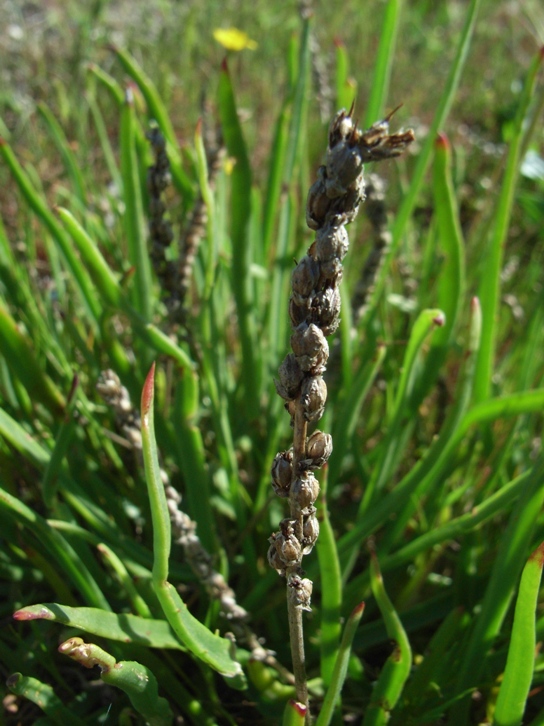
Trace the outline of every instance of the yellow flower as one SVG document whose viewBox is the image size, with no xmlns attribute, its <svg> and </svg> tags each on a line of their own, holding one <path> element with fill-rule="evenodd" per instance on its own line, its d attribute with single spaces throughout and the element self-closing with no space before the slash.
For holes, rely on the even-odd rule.
<svg viewBox="0 0 544 726">
<path fill-rule="evenodd" d="M 213 31 L 213 35 L 216 41 L 228 50 L 235 51 L 240 51 L 246 49 L 254 50 L 257 46 L 257 42 L 251 39 L 246 33 L 236 28 L 229 28 L 227 29 L 221 28 Z"/>
</svg>

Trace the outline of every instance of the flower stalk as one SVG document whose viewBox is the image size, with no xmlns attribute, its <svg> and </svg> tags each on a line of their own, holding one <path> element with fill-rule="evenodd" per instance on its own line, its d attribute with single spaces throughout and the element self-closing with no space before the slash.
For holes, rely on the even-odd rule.
<svg viewBox="0 0 544 726">
<path fill-rule="evenodd" d="M 316 238 L 292 273 L 289 313 L 292 327 L 291 351 L 280 365 L 276 387 L 291 417 L 293 446 L 275 456 L 271 472 L 274 492 L 289 501 L 289 515 L 280 522 L 279 530 L 271 535 L 268 553 L 269 564 L 286 578 L 289 629 L 297 700 L 307 707 L 307 724 L 310 718 L 305 664 L 302 613 L 311 609 L 312 581 L 304 577 L 301 559 L 312 551 L 319 533 L 315 502 L 319 493 L 319 485 L 314 473 L 326 463 L 332 451 L 332 436 L 317 429 L 308 436 L 308 428 L 323 415 L 328 389 L 323 378 L 329 355 L 327 339 L 339 326 L 340 300 L 339 286 L 343 272 L 342 262 L 348 251 L 349 240 L 345 227 L 354 219 L 365 196 L 363 163 L 399 156 L 415 138 L 412 130 L 392 135 L 388 134 L 390 115 L 363 133 L 352 118 L 353 109 L 339 111 L 330 125 L 326 163 L 318 169 L 317 179 L 310 189 L 306 209 L 307 225 L 316 232 Z"/>
</svg>

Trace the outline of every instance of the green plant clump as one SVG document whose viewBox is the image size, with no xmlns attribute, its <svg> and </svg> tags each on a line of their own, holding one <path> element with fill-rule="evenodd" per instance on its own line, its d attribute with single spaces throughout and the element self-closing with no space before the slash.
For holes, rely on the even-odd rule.
<svg viewBox="0 0 544 726">
<path fill-rule="evenodd" d="M 544 164 L 542 46 L 525 29 L 544 27 L 539 3 L 519 2 L 523 23 L 507 2 L 373 2 L 339 9 L 253 3 L 252 12 L 155 0 L 144 8 L 97 1 L 92 7 L 6 8 L 6 86 L 0 93 L 0 566 L 4 724 L 332 724 L 544 725 L 541 583 L 544 533 L 544 364 Z"/>
</svg>

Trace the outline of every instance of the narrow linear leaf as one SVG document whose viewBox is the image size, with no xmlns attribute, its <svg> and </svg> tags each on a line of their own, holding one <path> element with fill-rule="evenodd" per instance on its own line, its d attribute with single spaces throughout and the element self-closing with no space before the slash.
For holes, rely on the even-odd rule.
<svg viewBox="0 0 544 726">
<path fill-rule="evenodd" d="M 132 56 L 126 50 L 116 47 L 111 47 L 124 69 L 133 79 L 140 89 L 148 107 L 149 116 L 157 122 L 167 142 L 167 149 L 173 181 L 176 187 L 185 200 L 190 201 L 194 198 L 194 188 L 183 168 L 176 136 L 166 108 L 154 84 Z"/>
<path fill-rule="evenodd" d="M 282 726 L 304 726 L 306 721 L 307 707 L 303 704 L 291 699 L 286 705 L 282 721 Z"/>
<path fill-rule="evenodd" d="M 158 696 L 158 686 L 156 678 L 150 669 L 134 661 L 122 661 L 116 662 L 112 656 L 97 645 L 85 643 L 81 638 L 73 637 L 61 644 L 58 648 L 59 652 L 71 658 L 87 668 L 100 667 L 100 676 L 103 681 L 120 689 L 126 693 L 135 709 L 142 715 L 150 726 L 171 726 L 173 715 L 167 700 Z"/>
<path fill-rule="evenodd" d="M 121 130 L 120 134 L 121 156 L 121 171 L 123 180 L 125 205 L 124 221 L 125 231 L 128 247 L 129 259 L 135 270 L 135 287 L 133 299 L 135 308 L 147 323 L 151 318 L 153 293 L 151 267 L 147 244 L 147 237 L 144 216 L 134 131 L 135 122 L 132 93 L 128 90 L 121 115 Z"/>
<path fill-rule="evenodd" d="M 385 104 L 387 100 L 393 63 L 395 56 L 395 48 L 402 7 L 402 0 L 388 0 L 385 15 L 379 36 L 380 40 L 375 62 L 373 78 L 370 88 L 370 96 L 365 113 L 365 128 L 369 127 L 384 115 Z"/>
<path fill-rule="evenodd" d="M 417 161 L 408 191 L 399 210 L 394 224 L 392 233 L 393 237 L 391 246 L 377 278 L 376 284 L 367 308 L 369 312 L 374 310 L 381 295 L 390 269 L 390 264 L 399 247 L 409 219 L 415 206 L 426 172 L 432 156 L 435 140 L 439 130 L 443 128 L 453 102 L 471 43 L 472 36 L 481 0 L 472 0 L 465 14 L 465 22 L 453 62 L 429 132 L 420 152 Z"/>
<path fill-rule="evenodd" d="M 66 708 L 50 686 L 32 677 L 24 676 L 20 673 L 14 673 L 7 679 L 6 684 L 12 693 L 18 696 L 26 698 L 40 707 L 51 721 L 60 726 L 64 726 L 69 723 L 75 726 L 82 726 L 85 722 L 78 717 L 73 711 Z"/>
<path fill-rule="evenodd" d="M 537 77 L 544 54 L 542 50 L 535 58 L 528 72 L 515 121 L 512 138 L 509 149 L 504 177 L 496 207 L 493 229 L 483 264 L 485 272 L 481 277 L 479 295 L 481 300 L 484 323 L 482 331 L 482 343 L 478 358 L 475 382 L 475 400 L 480 401 L 489 398 L 494 361 L 498 320 L 498 312 L 500 293 L 500 274 L 502 269 L 504 250 L 514 197 L 514 193 L 520 162 L 520 151 L 524 140 L 523 127 L 534 92 Z"/>
<path fill-rule="evenodd" d="M 36 354 L 27 335 L 20 331 L 15 321 L 7 309 L 0 301 L 0 350 L 14 377 L 20 381 L 34 402 L 41 402 L 57 416 L 63 413 L 65 405 L 65 401 L 62 395 L 53 382 L 43 371 L 42 365 L 37 359 Z"/>
<path fill-rule="evenodd" d="M 154 426 L 154 364 L 146 379 L 142 393 L 141 417 L 142 423 L 142 444 L 145 472 L 153 524 L 153 551 L 154 555 L 153 574 L 154 588 L 166 618 L 182 643 L 195 655 L 225 677 L 230 685 L 237 688 L 245 688 L 244 677 L 240 664 L 231 657 L 231 642 L 213 633 L 192 615 L 174 587 L 168 582 L 169 558 L 171 543 L 171 529 L 164 487 L 161 480 Z"/>
<path fill-rule="evenodd" d="M 513 509 L 499 546 L 493 569 L 477 619 L 461 664 L 457 682 L 457 693 L 464 693 L 472 687 L 476 686 L 485 661 L 484 657 L 498 634 L 513 596 L 515 584 L 522 568 L 522 563 L 527 554 L 537 520 L 544 504 L 544 455 L 541 454 L 535 464 L 522 492 Z M 467 722 L 470 705 L 470 696 L 465 696 L 450 711 L 448 724 L 452 725 Z"/>
<path fill-rule="evenodd" d="M 29 178 L 17 160 L 12 150 L 6 142 L 0 138 L 0 155 L 8 166 L 25 200 L 37 217 L 50 233 L 63 256 L 69 270 L 88 310 L 94 320 L 98 321 L 101 311 L 94 294 L 93 286 L 85 269 L 75 254 L 69 238 L 52 212 L 33 186 Z"/>
<path fill-rule="evenodd" d="M 370 704 L 366 711 L 363 726 L 380 726 L 387 723 L 390 713 L 394 708 L 402 692 L 405 683 L 409 675 L 412 663 L 412 655 L 410 646 L 406 633 L 398 616 L 385 590 L 375 553 L 371 551 L 371 587 L 385 624 L 388 637 L 395 643 L 393 652 L 386 661 L 379 678 L 374 687 Z"/>
<path fill-rule="evenodd" d="M 13 616 L 16 621 L 25 621 L 43 619 L 54 621 L 70 627 L 79 629 L 87 633 L 117 641 L 131 643 L 149 647 L 185 650 L 166 621 L 139 617 L 131 614 L 117 614 L 102 609 L 82 607 L 71 607 L 55 603 L 46 603 L 29 606 L 16 611 Z"/>
<path fill-rule="evenodd" d="M 59 532 L 50 527 L 46 520 L 32 510 L 17 498 L 0 488 L 0 507 L 9 512 L 13 518 L 31 531 L 47 556 L 55 563 L 56 569 L 63 573 L 65 579 L 69 578 L 72 584 L 80 593 L 83 598 L 92 606 L 107 610 L 111 609 L 99 586 L 77 553 Z"/>
<path fill-rule="evenodd" d="M 507 661 L 494 715 L 493 726 L 517 726 L 521 725 L 534 672 L 536 639 L 535 634 L 535 619 L 540 585 L 544 563 L 544 542 L 531 555 L 523 571 L 519 588 Z"/>
<path fill-rule="evenodd" d="M 339 699 L 346 676 L 352 643 L 359 623 L 364 611 L 365 604 L 363 601 L 354 609 L 347 620 L 343 635 L 342 640 L 336 659 L 330 685 L 325 696 L 320 713 L 316 722 L 316 726 L 328 726 L 332 719 L 334 712 L 335 705 Z"/>
</svg>

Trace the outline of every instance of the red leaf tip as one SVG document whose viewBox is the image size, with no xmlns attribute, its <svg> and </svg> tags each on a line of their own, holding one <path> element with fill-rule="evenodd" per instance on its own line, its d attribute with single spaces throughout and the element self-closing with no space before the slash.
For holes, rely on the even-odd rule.
<svg viewBox="0 0 544 726">
<path fill-rule="evenodd" d="M 445 150 L 450 150 L 451 146 L 447 135 L 442 132 L 438 132 L 435 142 L 436 147 Z"/>
<path fill-rule="evenodd" d="M 228 65 L 227 61 L 227 57 L 225 56 L 222 61 L 221 66 L 221 71 L 227 74 L 229 73 Z"/>
<path fill-rule="evenodd" d="M 438 314 L 433 318 L 433 323 L 439 327 L 441 327 L 445 325 L 446 319 L 445 315 L 442 312 Z"/>
<path fill-rule="evenodd" d="M 300 716 L 305 716 L 307 711 L 307 707 L 303 704 L 299 702 L 295 701 L 291 699 L 289 702 L 289 706 L 295 710 Z"/>
<path fill-rule="evenodd" d="M 142 390 L 141 405 L 142 418 L 145 419 L 148 415 L 153 403 L 154 395 L 154 383 L 155 363 L 153 363 L 147 376 Z"/>
<path fill-rule="evenodd" d="M 365 601 L 361 601 L 358 605 L 356 605 L 351 614 L 353 618 L 354 617 L 358 616 L 360 613 L 364 612 L 365 606 Z"/>
<path fill-rule="evenodd" d="M 25 608 L 18 610 L 13 613 L 13 618 L 18 621 L 27 621 L 41 619 L 53 619 L 53 615 L 49 609 L 44 607 L 39 610 L 29 610 Z"/>
<path fill-rule="evenodd" d="M 544 542 L 542 542 L 531 555 L 529 559 L 537 562 L 541 569 L 544 568 Z"/>
</svg>

